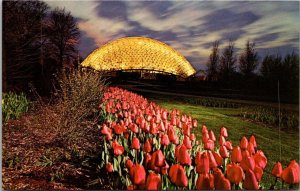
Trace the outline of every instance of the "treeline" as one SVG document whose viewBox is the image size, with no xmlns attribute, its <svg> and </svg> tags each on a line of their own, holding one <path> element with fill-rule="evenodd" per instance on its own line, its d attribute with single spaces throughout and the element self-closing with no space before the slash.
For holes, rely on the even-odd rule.
<svg viewBox="0 0 300 191">
<path fill-rule="evenodd" d="M 55 73 L 63 68 L 77 67 L 78 53 L 76 49 L 80 34 L 75 21 L 71 14 L 64 9 L 55 8 L 51 10 L 46 3 L 39 1 L 3 1 L 3 52 L 2 78 L 3 86 L 3 92 L 12 91 L 18 92 L 23 91 L 28 92 L 30 83 L 42 94 L 48 94 L 52 87 L 52 81 Z"/>
<path fill-rule="evenodd" d="M 213 43 L 212 51 L 207 62 L 207 80 L 212 84 L 216 84 L 220 87 L 225 88 L 240 89 L 253 94 L 262 95 L 272 95 L 273 98 L 278 96 L 278 88 L 285 102 L 298 102 L 299 90 L 299 55 L 293 52 L 283 57 L 278 54 L 274 55 L 267 55 L 259 62 L 258 54 L 254 42 L 247 41 L 245 47 L 239 55 L 236 54 L 233 41 L 229 41 L 228 45 L 222 50 L 219 49 L 219 42 L 217 41 Z"/>
</svg>

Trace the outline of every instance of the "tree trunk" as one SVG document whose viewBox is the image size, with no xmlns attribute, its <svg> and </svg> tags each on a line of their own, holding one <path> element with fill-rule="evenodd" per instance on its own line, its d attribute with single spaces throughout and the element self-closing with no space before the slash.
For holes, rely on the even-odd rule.
<svg viewBox="0 0 300 191">
<path fill-rule="evenodd" d="M 8 62 L 6 53 L 6 49 L 5 48 L 7 47 L 3 47 L 3 56 L 2 71 L 2 92 L 6 92 L 7 90 L 7 72 L 6 70 Z"/>
</svg>

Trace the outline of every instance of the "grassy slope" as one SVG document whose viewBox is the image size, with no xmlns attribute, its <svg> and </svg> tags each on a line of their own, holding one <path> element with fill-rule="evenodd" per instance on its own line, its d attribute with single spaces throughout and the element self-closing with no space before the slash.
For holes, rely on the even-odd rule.
<svg viewBox="0 0 300 191">
<path fill-rule="evenodd" d="M 237 109 L 219 108 L 211 108 L 180 103 L 178 102 L 172 102 L 160 101 L 159 98 L 151 101 L 153 101 L 162 106 L 168 109 L 174 108 L 178 109 L 183 113 L 190 115 L 194 118 L 198 119 L 198 124 L 199 128 L 194 130 L 194 132 L 197 136 L 197 138 L 201 140 L 201 127 L 204 123 L 209 129 L 213 130 L 217 138 L 219 137 L 219 133 L 220 127 L 224 126 L 228 128 L 229 135 L 229 139 L 232 140 L 234 146 L 238 145 L 242 136 L 249 138 L 252 133 L 256 136 L 256 140 L 258 144 L 259 149 L 263 150 L 268 159 L 268 163 L 264 173 L 262 181 L 263 184 L 267 190 L 274 181 L 274 177 L 271 177 L 270 173 L 275 162 L 281 160 L 284 168 L 288 164 L 291 159 L 299 159 L 299 133 L 289 133 L 281 132 L 281 143 L 282 155 L 280 160 L 280 147 L 279 134 L 278 129 L 270 128 L 261 124 L 257 124 L 249 121 L 246 121 L 236 117 L 230 116 L 235 113 Z"/>
</svg>

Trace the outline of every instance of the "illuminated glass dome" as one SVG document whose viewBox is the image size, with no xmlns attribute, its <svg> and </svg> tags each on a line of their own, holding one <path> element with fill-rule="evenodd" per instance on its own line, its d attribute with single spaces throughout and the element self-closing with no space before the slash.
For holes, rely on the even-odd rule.
<svg viewBox="0 0 300 191">
<path fill-rule="evenodd" d="M 138 70 L 148 70 L 150 71 L 168 73 L 178 75 L 183 77 L 187 77 L 194 74 L 195 72 L 194 68 L 191 65 L 182 55 L 175 50 L 169 46 L 159 41 L 153 39 L 142 37 L 125 37 L 111 42 L 93 51 L 81 64 L 84 67 L 90 67 L 96 70 L 103 71 L 115 71 Z"/>
</svg>

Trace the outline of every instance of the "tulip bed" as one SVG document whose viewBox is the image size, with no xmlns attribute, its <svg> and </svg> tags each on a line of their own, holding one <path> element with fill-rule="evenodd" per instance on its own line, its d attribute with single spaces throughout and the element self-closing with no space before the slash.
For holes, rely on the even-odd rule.
<svg viewBox="0 0 300 191">
<path fill-rule="evenodd" d="M 267 164 L 268 160 L 263 151 L 258 149 L 254 134 L 248 138 L 242 137 L 239 145 L 234 146 L 229 139 L 227 130 L 224 126 L 220 130 L 220 137 L 216 138 L 214 132 L 203 125 L 200 130 L 202 133 L 202 140 L 197 140 L 195 134 L 191 133 L 193 128 L 199 128 L 196 120 L 186 115 L 175 109 L 169 111 L 142 97 L 129 91 L 114 87 L 110 87 L 104 95 L 101 107 L 107 120 L 100 126 L 101 137 L 103 144 L 100 167 L 105 168 L 108 173 L 113 173 L 117 174 L 121 181 L 120 187 L 124 189 L 210 189 L 269 189 L 262 186 L 260 182 Z M 271 173 L 274 177 L 274 182 L 271 189 L 279 182 L 291 185 L 299 183 L 299 164 L 293 159 L 288 166 L 283 169 L 280 162 L 276 163 Z"/>
</svg>

